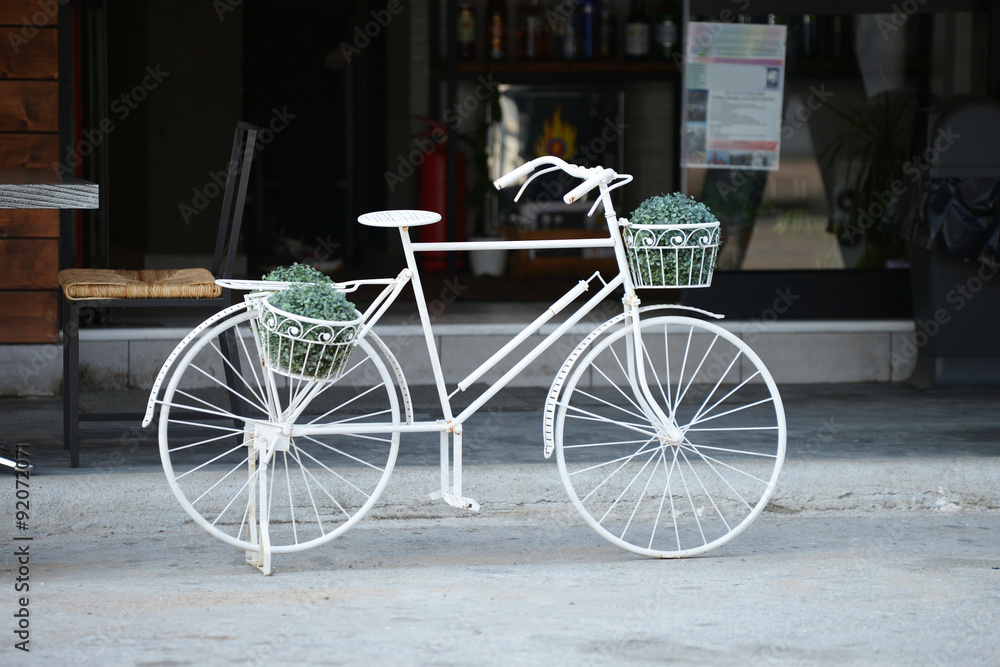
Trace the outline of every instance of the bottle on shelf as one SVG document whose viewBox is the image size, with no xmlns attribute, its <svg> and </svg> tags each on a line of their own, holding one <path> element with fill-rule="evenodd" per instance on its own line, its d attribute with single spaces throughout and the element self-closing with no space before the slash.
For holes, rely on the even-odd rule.
<svg viewBox="0 0 1000 667">
<path fill-rule="evenodd" d="M 605 60 L 614 59 L 617 55 L 617 19 L 611 7 L 611 0 L 603 0 L 601 7 L 600 18 L 598 32 L 598 57 Z"/>
<path fill-rule="evenodd" d="M 542 12 L 540 0 L 530 0 L 529 4 L 520 6 L 518 32 L 519 58 L 523 60 L 535 60 L 544 58 L 546 54 L 546 39 Z"/>
<path fill-rule="evenodd" d="M 643 0 L 633 0 L 630 11 L 626 19 L 625 28 L 625 54 L 627 58 L 640 60 L 649 58 L 651 37 L 650 32 L 650 18 L 645 9 Z"/>
<path fill-rule="evenodd" d="M 506 0 L 488 0 L 486 13 L 487 21 L 487 58 L 495 61 L 507 59 L 507 37 L 508 15 Z"/>
<path fill-rule="evenodd" d="M 831 30 L 829 40 L 828 55 L 832 58 L 837 59 L 843 57 L 843 18 L 839 15 L 834 15 L 831 21 Z"/>
<path fill-rule="evenodd" d="M 811 57 L 815 55 L 817 32 L 817 18 L 815 14 L 803 14 L 801 21 L 802 32 L 801 51 L 803 57 Z"/>
<path fill-rule="evenodd" d="M 558 57 L 563 60 L 573 60 L 578 57 L 579 35 L 578 23 L 579 24 L 578 7 L 568 16 L 564 16 L 561 22 L 561 38 L 558 44 Z"/>
<path fill-rule="evenodd" d="M 599 39 L 598 26 L 600 16 L 596 0 L 581 0 L 577 10 L 577 17 L 579 46 L 577 50 L 579 57 L 586 60 L 592 60 L 597 56 Z"/>
<path fill-rule="evenodd" d="M 679 31 L 680 19 L 677 3 L 672 0 L 661 0 L 657 8 L 655 23 L 655 29 L 656 57 L 663 60 L 668 60 L 672 59 L 674 51 L 678 49 L 679 43 Z"/>
<path fill-rule="evenodd" d="M 457 8 L 457 32 L 456 36 L 457 48 L 457 55 L 459 60 L 473 60 L 476 56 L 476 21 L 475 10 L 470 2 L 461 2 Z"/>
</svg>

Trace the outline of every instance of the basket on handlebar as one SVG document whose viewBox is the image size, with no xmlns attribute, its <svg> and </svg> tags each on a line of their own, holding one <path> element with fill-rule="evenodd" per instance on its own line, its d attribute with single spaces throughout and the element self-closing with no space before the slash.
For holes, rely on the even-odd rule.
<svg viewBox="0 0 1000 667">
<path fill-rule="evenodd" d="M 634 224 L 622 220 L 623 236 L 631 275 L 636 287 L 652 288 L 703 287 L 710 285 L 716 262 L 719 240 L 719 222 L 651 225 L 647 224 Z"/>
<path fill-rule="evenodd" d="M 273 371 L 286 376 L 306 380 L 334 380 L 341 375 L 357 343 L 357 338 L 363 322 L 363 317 L 348 301 L 342 300 L 343 305 L 338 310 L 345 315 L 335 319 L 322 319 L 289 312 L 276 306 L 272 301 L 280 292 L 273 292 L 259 299 L 260 316 L 253 327 L 254 335 L 263 363 Z M 323 286 L 333 294 L 335 290 L 332 286 Z"/>
</svg>

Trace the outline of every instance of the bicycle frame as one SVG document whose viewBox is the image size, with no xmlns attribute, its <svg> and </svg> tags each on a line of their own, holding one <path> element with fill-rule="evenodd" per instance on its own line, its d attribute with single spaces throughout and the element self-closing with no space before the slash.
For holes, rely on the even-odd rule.
<svg viewBox="0 0 1000 667">
<path fill-rule="evenodd" d="M 441 436 L 441 489 L 433 495 L 443 497 L 450 505 L 478 511 L 478 502 L 462 496 L 462 425 L 522 371 L 619 287 L 624 287 L 625 325 L 629 326 L 638 321 L 640 303 L 629 270 L 618 220 L 610 195 L 612 190 L 631 181 L 632 177 L 598 167 L 589 169 L 568 165 L 557 158 L 543 157 L 527 163 L 513 173 L 529 173 L 538 166 L 548 164 L 556 166 L 535 173 L 528 180 L 559 168 L 574 175 L 585 174 L 589 179 L 565 197 L 567 203 L 598 186 L 600 195 L 591 212 L 602 204 L 609 233 L 608 238 L 555 240 L 521 240 L 470 242 L 412 242 L 406 225 L 399 228 L 407 270 L 400 274 L 400 281 L 411 281 L 443 418 L 437 421 L 415 422 L 397 427 L 400 432 L 439 432 Z M 538 250 L 553 249 L 613 248 L 618 266 L 618 275 L 606 282 L 598 271 L 568 291 L 521 332 L 463 379 L 452 393 L 448 393 L 424 292 L 422 288 L 416 254 L 422 252 L 461 251 L 483 249 Z M 465 391 L 555 316 L 589 289 L 590 282 L 598 278 L 603 286 L 489 387 L 456 416 L 450 400 L 460 391 Z M 664 413 L 649 392 L 643 363 L 636 359 L 636 350 L 642 349 L 640 327 L 632 327 L 633 331 L 628 348 L 628 374 L 640 407 L 649 419 L 660 426 L 666 437 L 676 437 L 678 433 L 671 416 Z M 290 437 L 324 434 L 379 432 L 380 426 L 348 425 L 318 425 L 296 426 L 293 418 Z M 454 440 L 450 458 L 448 450 L 448 433 Z M 391 297 L 397 295 L 401 286 L 397 284 Z M 452 469 L 451 485 L 448 479 L 449 464 Z M 616 186 L 608 185 L 615 180 L 622 180 Z M 378 311 L 384 313 L 387 302 Z"/>
</svg>

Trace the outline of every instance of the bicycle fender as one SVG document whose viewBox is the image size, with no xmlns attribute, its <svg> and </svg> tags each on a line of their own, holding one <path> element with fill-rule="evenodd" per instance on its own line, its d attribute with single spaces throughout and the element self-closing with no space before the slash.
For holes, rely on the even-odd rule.
<svg viewBox="0 0 1000 667">
<path fill-rule="evenodd" d="M 621 313 L 603 323 L 581 341 L 578 345 L 570 354 L 554 378 L 546 399 L 543 414 L 543 452 L 544 458 L 549 459 L 554 451 L 555 445 L 555 417 L 562 388 L 579 358 L 595 339 L 609 329 L 623 321 L 627 313 Z M 715 319 L 722 319 L 723 315 L 716 314 L 696 307 L 673 304 L 658 304 L 638 308 L 640 314 L 656 310 L 684 310 L 696 312 Z"/>
<path fill-rule="evenodd" d="M 207 328 L 233 314 L 252 306 L 249 302 L 242 302 L 221 310 L 198 325 L 182 339 L 178 345 L 169 354 L 157 375 L 150 392 L 144 417 L 142 423 L 144 429 L 152 423 L 161 386 L 175 363 L 185 348 Z"/>
</svg>

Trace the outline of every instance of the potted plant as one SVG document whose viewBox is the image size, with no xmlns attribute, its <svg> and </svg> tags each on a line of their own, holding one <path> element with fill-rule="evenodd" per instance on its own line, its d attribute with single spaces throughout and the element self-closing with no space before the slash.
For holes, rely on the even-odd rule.
<svg viewBox="0 0 1000 667">
<path fill-rule="evenodd" d="M 719 221 L 704 204 L 681 192 L 651 197 L 640 204 L 627 220 L 622 222 L 626 251 L 633 280 L 638 287 L 696 287 L 709 285 L 715 265 L 719 243 Z"/>
<path fill-rule="evenodd" d="M 904 179 L 904 167 L 909 157 L 914 109 L 914 96 L 892 92 L 882 92 L 865 104 L 847 109 L 839 107 L 827 101 L 824 106 L 845 124 L 845 129 L 820 154 L 820 164 L 841 179 L 842 190 L 835 204 L 835 214 L 843 219 L 830 224 L 842 247 L 857 247 L 856 269 L 885 268 L 890 261 L 906 258 L 906 249 L 903 240 L 885 229 L 891 208 L 890 203 L 897 193 L 898 187 L 909 179 Z"/>
<path fill-rule="evenodd" d="M 270 368 L 283 374 L 310 379 L 330 379 L 339 375 L 354 349 L 361 322 L 361 315 L 330 278 L 311 267 L 296 263 L 289 267 L 280 267 L 264 276 L 264 280 L 293 283 L 262 298 L 260 325 L 263 330 L 258 336 L 258 342 L 263 352 L 264 361 Z"/>
</svg>

